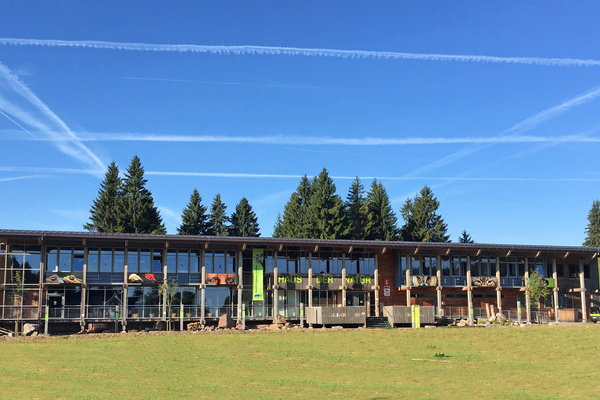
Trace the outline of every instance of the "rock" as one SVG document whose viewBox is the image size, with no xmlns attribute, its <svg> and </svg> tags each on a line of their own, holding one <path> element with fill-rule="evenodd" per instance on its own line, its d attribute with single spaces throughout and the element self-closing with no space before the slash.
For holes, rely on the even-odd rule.
<svg viewBox="0 0 600 400">
<path fill-rule="evenodd" d="M 274 323 L 279 324 L 285 324 L 287 321 L 281 314 L 277 314 L 274 320 Z"/>
<path fill-rule="evenodd" d="M 215 329 L 215 327 L 213 326 L 206 326 L 204 329 L 204 331 L 214 331 Z"/>
<path fill-rule="evenodd" d="M 282 329 L 282 325 L 278 324 L 272 324 L 267 326 L 267 330 L 273 331 L 277 331 Z"/>
<path fill-rule="evenodd" d="M 217 328 L 220 329 L 225 329 L 232 328 L 234 325 L 234 321 L 226 314 L 224 314 L 219 317 L 219 320 Z"/>
<path fill-rule="evenodd" d="M 456 326 L 461 327 L 467 326 L 468 324 L 467 320 L 463 319 L 461 319 L 457 324 L 456 322 Z"/>
<path fill-rule="evenodd" d="M 237 324 L 235 328 L 235 329 L 240 330 L 244 330 L 244 328 L 242 324 Z"/>
<path fill-rule="evenodd" d="M 498 322 L 505 323 L 503 322 L 507 321 L 507 317 L 503 314 L 501 313 L 497 313 L 495 317 Z"/>
<path fill-rule="evenodd" d="M 35 332 L 39 332 L 41 325 L 39 324 L 25 323 L 23 326 L 23 330 L 22 334 L 25 336 L 29 336 L 33 334 Z"/>
</svg>

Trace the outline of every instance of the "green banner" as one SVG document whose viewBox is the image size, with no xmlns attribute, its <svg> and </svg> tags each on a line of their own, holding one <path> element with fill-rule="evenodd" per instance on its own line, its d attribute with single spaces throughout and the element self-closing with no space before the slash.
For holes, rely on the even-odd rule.
<svg viewBox="0 0 600 400">
<path fill-rule="evenodd" d="M 263 280 L 264 272 L 264 249 L 253 249 L 253 262 L 252 266 L 253 276 L 253 292 L 252 301 L 264 301 L 264 284 Z"/>
</svg>

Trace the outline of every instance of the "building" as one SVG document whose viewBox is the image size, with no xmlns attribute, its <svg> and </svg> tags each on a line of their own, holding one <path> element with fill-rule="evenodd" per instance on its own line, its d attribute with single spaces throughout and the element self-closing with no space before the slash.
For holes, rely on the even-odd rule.
<svg viewBox="0 0 600 400">
<path fill-rule="evenodd" d="M 416 304 L 435 307 L 436 317 L 478 317 L 487 303 L 515 318 L 518 300 L 523 306 L 523 319 L 586 319 L 588 307 L 599 305 L 599 285 L 598 248 L 556 246 L 366 241 L 195 236 L 0 230 L 0 325 L 11 326 L 16 321 L 43 322 L 47 311 L 50 326 L 86 326 L 88 322 L 117 321 L 124 327 L 141 326 L 181 315 L 185 322 L 198 321 L 209 324 L 225 313 L 236 319 L 271 320 L 277 313 L 291 320 L 300 318 L 301 306 L 363 307 L 368 316 L 380 316 L 384 306 Z M 525 315 L 525 306 L 528 301 L 524 288 L 529 271 L 537 270 L 551 290 L 551 294 L 533 315 Z M 171 310 L 158 289 L 163 282 L 177 283 L 177 290 Z"/>
</svg>

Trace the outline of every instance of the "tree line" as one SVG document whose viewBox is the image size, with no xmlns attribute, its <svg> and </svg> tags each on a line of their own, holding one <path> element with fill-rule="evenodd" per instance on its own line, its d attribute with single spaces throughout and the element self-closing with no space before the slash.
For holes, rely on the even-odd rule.
<svg viewBox="0 0 600 400">
<path fill-rule="evenodd" d="M 119 178 L 119 169 L 114 161 L 108 166 L 104 179 L 101 183 L 97 198 L 93 201 L 90 211 L 90 222 L 84 224 L 84 229 L 95 232 L 166 234 L 166 230 L 158 209 L 155 205 L 152 195 L 146 187 L 147 181 L 144 177 L 144 170 L 138 157 L 134 156 L 123 178 Z M 194 188 L 189 202 L 182 213 L 182 223 L 177 229 L 179 235 L 247 236 L 260 236 L 257 218 L 246 198 L 242 198 L 230 216 L 226 214 L 226 205 L 222 202 L 220 194 L 216 194 L 209 211 L 202 204 L 202 200 L 198 191 Z"/>
</svg>

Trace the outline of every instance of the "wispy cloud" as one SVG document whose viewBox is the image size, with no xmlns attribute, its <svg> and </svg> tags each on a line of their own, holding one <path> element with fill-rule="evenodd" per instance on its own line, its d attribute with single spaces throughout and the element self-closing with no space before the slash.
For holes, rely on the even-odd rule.
<svg viewBox="0 0 600 400">
<path fill-rule="evenodd" d="M 203 142 L 284 145 L 299 145 L 312 146 L 316 145 L 349 146 L 433 145 L 472 144 L 509 144 L 532 143 L 600 143 L 600 137 L 595 137 L 579 134 L 555 136 L 540 136 L 528 135 L 524 136 L 508 135 L 489 137 L 392 137 L 388 138 L 366 137 L 351 138 L 345 137 L 338 138 L 323 136 L 299 136 L 289 135 L 255 136 L 179 135 L 146 134 L 138 133 L 99 133 L 77 132 L 79 140 L 83 142 L 118 142 L 122 141 L 143 142 Z M 48 138 L 36 136 L 30 138 L 24 137 L 9 137 L 5 135 L 0 137 L 0 140 L 28 140 L 32 141 L 67 140 L 59 138 Z M 324 150 L 311 150 L 296 148 L 287 148 L 290 150 L 324 152 Z M 11 134 L 14 131 L 3 131 Z"/>
<path fill-rule="evenodd" d="M 31 133 L 20 124 L 26 125 L 46 135 L 49 140 L 63 153 L 88 165 L 104 169 L 105 165 L 89 148 L 82 143 L 79 139 L 60 118 L 21 81 L 10 69 L 0 62 L 0 75 L 11 89 L 24 100 L 34 107 L 35 113 L 29 112 L 3 97 L 0 96 L 0 111 L 6 115 L 10 115 L 9 119 L 18 126 L 27 132 Z M 15 120 L 19 120 L 18 124 Z"/>
<path fill-rule="evenodd" d="M 267 87 L 278 88 L 306 89 L 319 89 L 319 87 L 313 86 L 289 85 L 267 84 L 260 83 L 242 82 L 213 81 L 195 80 L 182 79 L 162 78 L 139 77 L 123 77 L 123 79 L 131 80 L 150 81 L 168 82 L 181 83 L 190 83 L 207 84 L 218 85 L 241 86 Z"/>
<path fill-rule="evenodd" d="M 76 40 L 51 40 L 12 38 L 0 38 L 0 45 L 62 47 L 157 52 L 202 53 L 221 55 L 276 55 L 326 57 L 360 59 L 387 59 L 458 62 L 485 63 L 501 63 L 554 66 L 600 66 L 600 60 L 569 58 L 513 57 L 508 57 L 481 55 L 465 55 L 422 53 L 414 53 L 383 51 L 353 50 L 313 48 L 242 45 L 206 45 L 184 44 L 161 44 Z"/>
<path fill-rule="evenodd" d="M 483 181 L 548 182 L 600 182 L 600 177 L 596 178 L 554 178 L 500 177 L 466 177 L 462 176 L 454 177 L 424 176 L 358 176 L 362 180 L 370 180 L 374 179 L 381 180 L 412 181 L 474 181 L 472 182 Z M 193 177 L 223 178 L 238 179 L 299 179 L 305 174 L 269 174 L 247 173 L 213 172 L 177 171 L 145 171 L 145 175 L 150 176 L 170 176 Z M 0 167 L 0 171 L 11 172 L 45 172 L 48 174 L 67 174 L 98 175 L 98 170 L 54 168 L 24 167 L 6 167 Z M 338 176 L 332 175 L 331 178 L 341 180 L 354 180 L 356 176 Z"/>
<path fill-rule="evenodd" d="M 600 86 L 597 86 L 592 89 L 581 94 L 573 98 L 535 114 L 516 124 L 494 137 L 498 142 L 487 142 L 473 143 L 469 146 L 458 151 L 410 172 L 407 176 L 418 175 L 436 169 L 454 162 L 478 151 L 495 144 L 513 142 L 528 138 L 533 138 L 530 136 L 521 136 L 521 134 L 530 130 L 549 120 L 565 113 L 576 107 L 594 100 L 600 96 Z M 591 143 L 597 139 L 583 135 L 575 135 L 571 136 L 562 136 L 565 144 L 568 137 L 575 138 L 583 143 L 587 142 Z M 547 142 L 551 142 L 551 140 L 541 140 L 537 143 Z"/>
<path fill-rule="evenodd" d="M 19 180 L 36 178 L 44 176 L 42 175 L 27 175 L 25 176 L 12 177 L 4 178 L 0 178 L 0 182 L 5 182 Z"/>
</svg>

